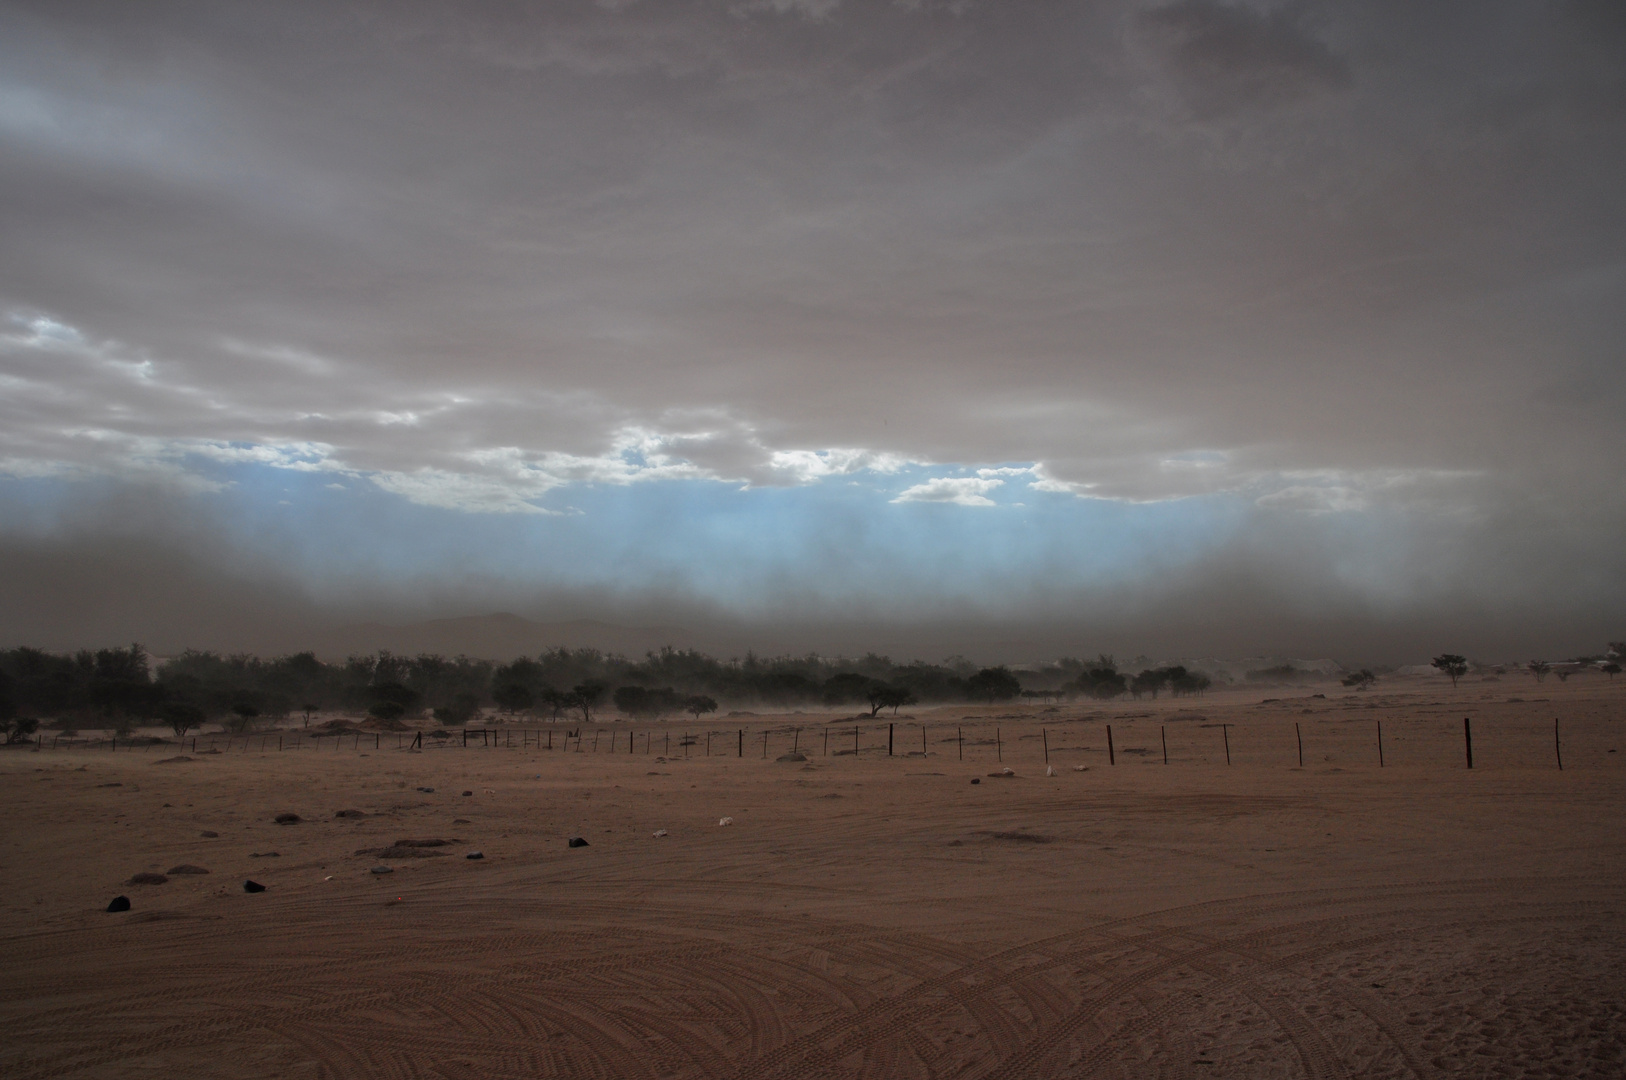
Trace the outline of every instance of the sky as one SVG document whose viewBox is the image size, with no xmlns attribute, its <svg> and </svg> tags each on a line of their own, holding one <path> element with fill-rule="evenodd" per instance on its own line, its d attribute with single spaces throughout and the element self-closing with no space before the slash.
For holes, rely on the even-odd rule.
<svg viewBox="0 0 1626 1080">
<path fill-rule="evenodd" d="M 489 613 L 679 626 L 796 651 L 964 652 L 1017 661 L 1071 653 L 1333 656 L 1352 662 L 1414 663 L 1442 650 L 1496 658 L 1594 653 L 1625 632 L 1626 246 L 1626 8 L 1610 0 L 1337 3 L 1198 0 L 630 0 L 150 3 L 0 2 L 0 644 L 293 649 L 318 626 Z"/>
</svg>

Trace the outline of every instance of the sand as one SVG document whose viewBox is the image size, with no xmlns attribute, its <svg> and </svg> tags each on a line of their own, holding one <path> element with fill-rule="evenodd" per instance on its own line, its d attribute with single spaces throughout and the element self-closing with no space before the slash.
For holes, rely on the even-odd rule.
<svg viewBox="0 0 1626 1080">
<path fill-rule="evenodd" d="M 854 723 L 809 714 L 631 725 L 656 734 L 651 752 L 626 753 L 628 724 L 617 724 L 617 752 L 479 746 L 403 751 L 388 745 L 233 751 L 13 749 L 1 754 L 0 1074 L 7 1076 L 322 1077 L 1490 1077 L 1626 1075 L 1626 684 L 1590 674 L 1561 683 L 1400 681 L 1355 696 L 1338 687 L 1232 691 L 1173 701 L 919 710 L 897 721 L 888 759 L 884 717 L 860 722 L 860 754 L 850 753 Z M 659 759 L 665 730 L 716 732 L 712 753 Z M 407 839 L 456 840 L 415 858 L 354 854 Z M 205 868 L 152 886 L 123 883 L 182 865 Z M 1462 717 L 1474 717 L 1475 770 L 1463 768 Z M 797 725 L 808 762 L 778 762 Z M 1564 772 L 1554 762 L 1552 719 L 1562 719 Z M 130 896 L 130 913 L 103 911 L 116 894 Z M 1383 722 L 1385 768 L 1377 767 L 1377 722 Z"/>
</svg>

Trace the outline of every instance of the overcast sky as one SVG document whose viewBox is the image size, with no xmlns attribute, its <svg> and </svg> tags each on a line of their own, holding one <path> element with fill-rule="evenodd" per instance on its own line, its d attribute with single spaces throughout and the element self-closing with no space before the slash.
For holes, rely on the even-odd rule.
<svg viewBox="0 0 1626 1080">
<path fill-rule="evenodd" d="M 728 627 L 796 648 L 929 650 L 1025 627 L 1034 650 L 1322 654 L 1405 663 L 1444 649 L 1495 654 L 1594 652 L 1625 631 L 1626 443 L 1626 7 L 1612 0 L 1333 3 L 965 0 L 550 0 L 546 3 L 148 3 L 0 2 L 0 582 L 4 643 L 289 647 L 315 622 L 484 612 Z"/>
</svg>

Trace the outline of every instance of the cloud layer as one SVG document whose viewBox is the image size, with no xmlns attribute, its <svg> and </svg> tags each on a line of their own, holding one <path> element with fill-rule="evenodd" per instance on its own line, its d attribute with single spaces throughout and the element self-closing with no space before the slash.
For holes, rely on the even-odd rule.
<svg viewBox="0 0 1626 1080">
<path fill-rule="evenodd" d="M 8 5 L 0 15 L 0 464 L 14 524 L 43 496 L 78 504 L 136 491 L 169 491 L 231 535 L 269 506 L 301 507 L 316 534 L 379 495 L 449 515 L 435 593 L 450 610 L 486 601 L 458 591 L 459 535 L 510 517 L 572 530 L 615 490 L 704 533 L 752 520 L 764 546 L 777 543 L 768 492 L 817 491 L 857 517 L 958 512 L 959 562 L 975 564 L 981 531 L 1049 499 L 1124 506 L 1120 536 L 1170 525 L 1156 509 L 1172 501 L 1246 509 L 1248 548 L 1338 576 L 1346 536 L 1363 536 L 1387 569 L 1321 596 L 1324 625 L 1423 617 L 1386 605 L 1398 582 L 1452 580 L 1434 599 L 1467 626 L 1488 610 L 1540 615 L 1539 581 L 1566 618 L 1589 608 L 1551 580 L 1548 551 L 1564 550 L 1603 612 L 1626 596 L 1617 550 L 1626 512 L 1619 483 L 1626 264 L 1626 26 L 1609 4 L 1234 2 L 1187 0 L 1069 5 L 811 0 L 564 3 L 550 4 Z M 702 567 L 631 554 L 650 593 L 737 615 L 744 610 Z M 780 567 L 756 586 L 789 605 L 838 609 L 839 543 L 817 561 Z M 975 595 L 1042 595 L 1059 557 L 1028 555 L 984 569 Z M 246 550 L 233 573 L 312 588 L 322 571 L 283 552 Z M 894 607 L 929 610 L 932 582 L 900 578 Z M 353 508 L 303 502 L 264 478 L 283 474 Z M 95 548 L 99 517 L 86 511 L 53 536 Z M 555 598 L 581 583 L 514 572 Z"/>
</svg>

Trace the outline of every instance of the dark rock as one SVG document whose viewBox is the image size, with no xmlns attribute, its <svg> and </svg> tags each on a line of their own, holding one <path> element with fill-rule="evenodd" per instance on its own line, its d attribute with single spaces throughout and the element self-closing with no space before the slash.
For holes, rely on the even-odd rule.
<svg viewBox="0 0 1626 1080">
<path fill-rule="evenodd" d="M 158 760 L 154 764 L 186 763 L 195 760 L 187 755 L 182 755 Z"/>
<path fill-rule="evenodd" d="M 433 793 L 435 788 L 431 787 L 418 787 L 416 790 L 423 793 Z"/>
<path fill-rule="evenodd" d="M 807 761 L 807 757 L 803 754 L 799 752 L 794 751 L 779 756 L 776 760 L 779 762 L 803 762 Z"/>
<path fill-rule="evenodd" d="M 972 778 L 970 782 L 974 785 L 980 784 L 980 778 Z"/>
<path fill-rule="evenodd" d="M 245 880 L 243 887 L 244 893 L 260 893 L 266 891 L 266 886 L 251 880 Z"/>
<path fill-rule="evenodd" d="M 205 838 L 218 838 L 218 832 L 205 830 L 200 833 L 201 836 Z"/>
<path fill-rule="evenodd" d="M 568 839 L 568 847 L 572 848 L 576 848 L 589 846 L 588 842 L 582 837 L 577 836 L 573 836 Z"/>
<path fill-rule="evenodd" d="M 467 854 L 465 857 L 470 860 L 480 860 L 484 858 L 483 853 L 479 851 L 474 851 Z"/>
<path fill-rule="evenodd" d="M 463 790 L 462 795 L 466 797 L 471 796 L 474 794 L 472 790 Z"/>
<path fill-rule="evenodd" d="M 132 876 L 125 884 L 130 885 L 160 885 L 168 882 L 168 877 L 163 874 L 147 872 L 143 872 Z"/>
<path fill-rule="evenodd" d="M 448 853 L 441 851 L 431 850 L 408 846 L 394 845 L 389 847 L 366 849 L 359 849 L 355 854 L 359 856 L 363 855 L 392 860 L 433 857 L 445 857 Z"/>
<path fill-rule="evenodd" d="M 458 818 L 459 819 L 454 819 L 453 824 L 467 824 L 471 823 L 470 819 L 466 819 Z"/>
<path fill-rule="evenodd" d="M 280 853 L 275 851 L 263 853 L 255 852 L 250 853 L 250 857 L 254 858 L 273 857 L 280 857 Z"/>
<path fill-rule="evenodd" d="M 207 869 L 193 864 L 182 864 L 171 868 L 166 872 L 170 875 L 205 875 L 211 872 Z"/>
<path fill-rule="evenodd" d="M 285 825 L 299 823 L 302 819 L 299 814 L 291 813 L 283 813 L 275 816 L 274 820 L 276 824 Z"/>
<path fill-rule="evenodd" d="M 117 912 L 125 912 L 131 910 L 131 903 L 128 897 L 123 895 L 119 895 L 112 899 L 105 910 L 110 913 Z"/>
<path fill-rule="evenodd" d="M 334 817 L 341 819 L 363 818 L 367 815 L 362 811 L 350 809 L 335 812 Z"/>
<path fill-rule="evenodd" d="M 377 875 L 383 875 L 393 873 L 394 869 L 391 867 L 382 865 L 372 867 L 370 873 Z"/>
</svg>

